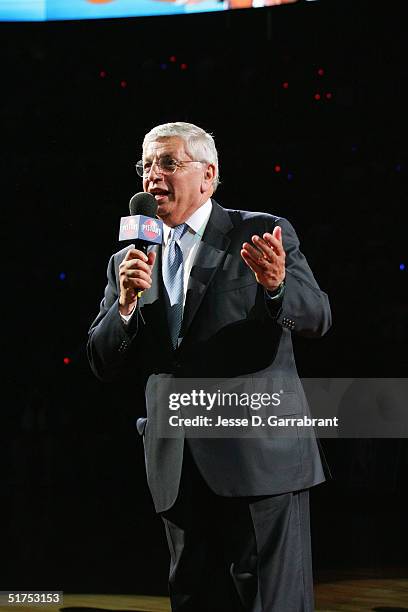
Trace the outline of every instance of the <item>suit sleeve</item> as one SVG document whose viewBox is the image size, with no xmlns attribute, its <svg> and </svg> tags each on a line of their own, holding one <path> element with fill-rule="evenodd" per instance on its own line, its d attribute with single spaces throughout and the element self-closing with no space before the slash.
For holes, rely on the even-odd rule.
<svg viewBox="0 0 408 612">
<path fill-rule="evenodd" d="M 137 309 L 127 326 L 122 320 L 119 313 L 117 268 L 114 255 L 109 262 L 107 272 L 108 281 L 100 307 L 99 314 L 90 327 L 87 348 L 88 359 L 95 375 L 100 379 L 106 381 L 115 379 L 119 371 L 125 363 L 129 346 L 137 334 L 140 326 L 140 315 Z"/>
<path fill-rule="evenodd" d="M 277 303 L 272 301 L 267 303 L 270 313 L 282 327 L 300 335 L 308 337 L 319 337 L 324 335 L 331 326 L 331 312 L 327 294 L 320 289 L 306 260 L 299 248 L 299 240 L 293 227 L 285 218 L 279 218 L 276 222 L 282 229 L 283 246 L 286 254 L 286 265 L 285 287 L 282 297 Z"/>
</svg>

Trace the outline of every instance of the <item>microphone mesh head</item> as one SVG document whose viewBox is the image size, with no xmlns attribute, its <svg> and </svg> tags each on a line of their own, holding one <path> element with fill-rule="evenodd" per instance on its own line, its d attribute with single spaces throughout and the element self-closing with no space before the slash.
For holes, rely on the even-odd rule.
<svg viewBox="0 0 408 612">
<path fill-rule="evenodd" d="M 129 209 L 131 215 L 144 215 L 150 217 L 155 217 L 157 214 L 157 210 L 158 206 L 156 201 L 153 195 L 145 192 L 140 192 L 133 195 L 129 203 Z"/>
</svg>

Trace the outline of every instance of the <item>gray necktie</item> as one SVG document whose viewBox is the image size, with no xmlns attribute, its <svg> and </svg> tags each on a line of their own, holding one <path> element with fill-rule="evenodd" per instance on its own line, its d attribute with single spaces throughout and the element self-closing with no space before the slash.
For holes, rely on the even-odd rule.
<svg viewBox="0 0 408 612">
<path fill-rule="evenodd" d="M 170 332 L 173 348 L 176 348 L 182 321 L 183 313 L 184 290 L 183 273 L 184 275 L 183 256 L 179 242 L 187 227 L 184 223 L 171 229 L 169 235 L 169 242 L 163 259 L 162 268 L 163 279 L 169 299 L 170 305 L 168 311 L 168 317 Z"/>
</svg>

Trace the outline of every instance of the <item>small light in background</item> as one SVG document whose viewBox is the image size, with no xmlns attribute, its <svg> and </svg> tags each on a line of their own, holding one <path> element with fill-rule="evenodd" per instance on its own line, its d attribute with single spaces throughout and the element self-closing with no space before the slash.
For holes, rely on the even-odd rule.
<svg viewBox="0 0 408 612">
<path fill-rule="evenodd" d="M 71 362 L 70 358 L 68 357 L 64 357 L 63 362 L 65 365 L 69 365 Z"/>
</svg>

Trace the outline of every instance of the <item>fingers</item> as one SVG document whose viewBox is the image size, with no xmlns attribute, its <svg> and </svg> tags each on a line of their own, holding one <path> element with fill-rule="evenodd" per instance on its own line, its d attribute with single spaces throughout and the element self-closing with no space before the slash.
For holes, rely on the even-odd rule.
<svg viewBox="0 0 408 612">
<path fill-rule="evenodd" d="M 282 241 L 282 228 L 278 225 L 276 225 L 273 231 L 273 236 L 277 238 L 281 243 Z"/>
<path fill-rule="evenodd" d="M 282 242 L 282 231 L 279 225 L 274 228 L 272 235 L 268 232 L 263 234 L 263 239 L 274 251 L 278 256 L 282 256 L 285 253 Z"/>
<path fill-rule="evenodd" d="M 261 259 L 256 261 L 252 258 L 247 250 L 243 248 L 241 251 L 241 255 L 247 266 L 251 269 L 255 276 L 257 281 L 268 290 L 275 290 L 285 277 L 285 272 L 284 263 L 282 262 L 276 265 Z"/>
<path fill-rule="evenodd" d="M 120 272 L 120 283 L 125 289 L 132 288 L 147 289 L 151 287 L 152 282 L 151 277 L 150 270 L 147 272 L 143 270 L 123 268 Z"/>
<path fill-rule="evenodd" d="M 243 247 L 247 250 L 254 261 L 260 265 L 264 263 L 272 262 L 276 259 L 276 255 L 274 251 L 263 239 L 256 235 L 252 236 L 252 241 L 256 248 L 254 248 L 250 243 L 244 243 Z"/>
<path fill-rule="evenodd" d="M 254 264 L 259 266 L 264 269 L 268 268 L 268 263 L 276 263 L 279 259 L 285 257 L 285 252 L 283 248 L 281 228 L 278 226 L 274 229 L 273 234 L 267 233 L 263 234 L 263 238 L 257 235 L 252 236 L 252 241 L 255 247 L 248 243 L 243 243 L 243 250 L 247 252 L 247 257 L 249 257 Z"/>
<path fill-rule="evenodd" d="M 147 271 L 149 267 L 152 268 L 155 262 L 156 258 L 156 252 L 150 251 L 146 256 L 142 251 L 135 249 L 129 249 L 124 258 L 121 265 L 127 262 L 131 262 L 130 267 L 138 267 Z"/>
<path fill-rule="evenodd" d="M 256 268 L 257 271 L 266 271 L 270 264 L 260 252 L 248 243 L 244 243 L 241 252 L 242 257 L 246 263 L 251 264 L 251 269 Z"/>
<path fill-rule="evenodd" d="M 147 262 L 151 269 L 152 268 L 153 268 L 156 258 L 156 252 L 152 251 L 150 251 L 147 256 L 148 257 L 148 261 Z"/>
<path fill-rule="evenodd" d="M 268 233 L 264 233 L 262 238 L 257 235 L 253 235 L 251 239 L 253 244 L 246 242 L 242 244 L 241 255 L 246 264 L 256 276 L 256 280 L 268 290 L 274 290 L 285 277 L 285 253 L 282 243 L 282 235 L 281 228 L 276 226 L 272 234 Z"/>
<path fill-rule="evenodd" d="M 261 274 L 265 271 L 265 268 L 256 263 L 251 257 L 249 253 L 244 247 L 241 251 L 241 255 L 243 259 L 248 266 L 254 273 L 257 276 Z"/>
<path fill-rule="evenodd" d="M 145 289 L 150 288 L 152 283 L 150 273 L 147 273 L 141 270 L 129 270 L 124 273 L 124 283 L 131 281 L 136 281 L 131 283 L 131 286 L 135 286 Z"/>
<path fill-rule="evenodd" d="M 124 269 L 131 271 L 142 271 L 146 273 L 146 274 L 150 274 L 151 272 L 152 267 L 148 262 L 142 261 L 138 259 L 132 259 L 125 262 L 125 261 L 120 265 L 120 269 L 121 267 Z"/>
<path fill-rule="evenodd" d="M 134 259 L 139 260 L 146 262 L 148 261 L 148 256 L 142 251 L 139 250 L 134 248 L 130 248 L 127 252 L 122 262 L 123 263 L 127 261 L 134 260 Z"/>
<path fill-rule="evenodd" d="M 146 256 L 143 252 L 135 249 L 130 249 L 127 253 L 125 257 L 119 266 L 120 270 L 137 270 L 147 272 L 145 273 L 150 274 L 153 265 L 155 260 L 155 253 L 150 253 Z"/>
<path fill-rule="evenodd" d="M 119 267 L 120 286 L 125 290 L 127 298 L 133 298 L 132 293 L 141 290 L 149 289 L 152 285 L 151 274 L 152 268 L 154 264 L 156 255 L 150 252 L 147 256 L 141 251 L 136 249 L 129 249 Z"/>
<path fill-rule="evenodd" d="M 257 248 L 248 243 L 243 244 L 243 249 L 252 263 L 265 271 L 269 269 L 271 265 L 276 265 L 279 261 L 279 257 L 269 245 L 262 239 L 256 235 L 251 238 Z"/>
</svg>

